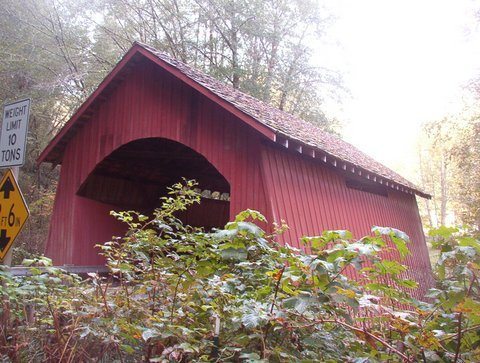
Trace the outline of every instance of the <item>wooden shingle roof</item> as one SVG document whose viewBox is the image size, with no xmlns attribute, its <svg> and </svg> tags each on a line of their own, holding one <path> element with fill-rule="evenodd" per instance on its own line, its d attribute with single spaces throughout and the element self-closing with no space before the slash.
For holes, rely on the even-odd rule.
<svg viewBox="0 0 480 363">
<path fill-rule="evenodd" d="M 80 108 L 40 155 L 38 162 L 51 162 L 55 164 L 60 164 L 65 146 L 81 123 L 82 114 L 94 103 L 96 97 L 107 88 L 115 76 L 137 52 L 142 54 L 173 73 L 192 84 L 203 93 L 208 92 L 210 96 L 221 99 L 233 109 L 248 117 L 248 123 L 256 128 L 255 122 L 271 131 L 273 135 L 273 140 L 287 146 L 289 142 L 295 144 L 298 151 L 314 157 L 321 157 L 324 162 L 328 162 L 345 170 L 378 183 L 397 189 L 429 198 L 430 196 L 421 190 L 417 186 L 339 137 L 323 130 L 313 124 L 271 106 L 266 103 L 236 89 L 174 58 L 147 45 L 136 42 L 115 68 Z"/>
</svg>

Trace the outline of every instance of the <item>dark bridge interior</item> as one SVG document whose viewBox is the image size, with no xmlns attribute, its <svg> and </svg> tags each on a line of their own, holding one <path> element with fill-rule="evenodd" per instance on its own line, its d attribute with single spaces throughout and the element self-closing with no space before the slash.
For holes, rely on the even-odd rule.
<svg viewBox="0 0 480 363">
<path fill-rule="evenodd" d="M 179 216 L 185 223 L 208 229 L 215 227 L 222 227 L 229 220 L 229 200 L 230 186 L 228 182 L 205 157 L 183 144 L 170 140 L 158 138 L 149 138 L 134 141 L 124 145 L 113 152 L 100 162 L 79 189 L 78 195 L 103 203 L 114 205 L 120 210 L 135 210 L 145 213 L 151 213 L 155 207 L 160 206 L 160 197 L 167 195 L 167 188 L 183 178 L 196 180 L 203 196 L 200 205 L 194 205 L 186 212 Z"/>
</svg>

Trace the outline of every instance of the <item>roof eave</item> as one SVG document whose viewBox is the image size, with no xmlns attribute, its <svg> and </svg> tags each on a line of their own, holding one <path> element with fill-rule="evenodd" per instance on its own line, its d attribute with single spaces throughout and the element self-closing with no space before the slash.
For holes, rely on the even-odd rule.
<svg viewBox="0 0 480 363">
<path fill-rule="evenodd" d="M 140 44 L 135 42 L 131 48 L 104 79 L 97 88 L 77 110 L 69 120 L 50 142 L 37 159 L 37 165 L 44 162 L 48 162 L 57 165 L 62 163 L 62 158 L 55 157 L 53 153 L 55 149 L 67 135 L 82 116 L 92 105 L 106 88 L 125 67 L 135 55 L 140 54 L 146 58 L 160 66 L 197 91 L 218 104 L 232 114 L 236 116 L 269 139 L 273 140 L 276 132 L 268 126 L 263 124 L 226 101 L 207 88 L 196 82 L 170 64 L 162 60 L 149 50 L 145 48 Z"/>
<path fill-rule="evenodd" d="M 390 189 L 400 191 L 409 194 L 414 194 L 426 199 L 432 199 L 431 195 L 411 186 L 395 181 L 390 178 L 366 169 L 342 158 L 317 147 L 308 144 L 302 141 L 281 133 L 276 133 L 274 141 L 284 147 L 304 155 L 318 160 L 323 163 L 353 174 L 357 177 L 361 177 L 372 182 L 386 186 Z"/>
<path fill-rule="evenodd" d="M 74 126 L 80 118 L 88 109 L 117 75 L 138 52 L 140 46 L 134 45 L 122 58 L 113 69 L 102 81 L 99 85 L 82 104 L 62 128 L 53 138 L 42 152 L 37 159 L 37 164 L 40 164 L 44 162 L 50 162 L 56 164 L 61 164 L 62 159 L 58 159 L 51 155 L 54 150 L 60 142 Z"/>
<path fill-rule="evenodd" d="M 122 70 L 126 68 L 134 56 L 138 54 L 155 63 L 174 76 L 214 102 L 218 104 L 223 108 L 269 139 L 288 147 L 288 139 L 301 146 L 296 148 L 299 153 L 310 155 L 315 158 L 321 158 L 323 162 L 338 166 L 346 170 L 352 170 L 370 180 L 411 194 L 415 194 L 430 200 L 431 195 L 411 186 L 400 183 L 390 178 L 371 171 L 315 146 L 310 145 L 301 140 L 291 137 L 271 128 L 216 94 L 211 90 L 191 78 L 173 65 L 158 57 L 153 51 L 139 43 L 135 42 L 128 52 L 121 59 L 114 68 L 104 79 L 96 89 L 78 109 L 70 119 L 50 142 L 37 159 L 37 164 L 49 162 L 55 165 L 62 163 L 63 155 L 63 149 L 70 139 L 75 127 L 83 125 L 78 123 L 88 110 L 114 80 Z"/>
</svg>

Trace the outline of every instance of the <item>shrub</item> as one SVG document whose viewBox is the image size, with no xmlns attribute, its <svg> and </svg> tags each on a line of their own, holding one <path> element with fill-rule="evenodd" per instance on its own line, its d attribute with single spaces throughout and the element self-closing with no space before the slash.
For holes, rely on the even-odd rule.
<svg viewBox="0 0 480 363">
<path fill-rule="evenodd" d="M 201 199 L 193 190 L 194 182 L 189 181 L 175 185 L 151 218 L 132 211 L 111 213 L 129 226 L 128 234 L 99 246 L 111 273 L 107 278 L 92 273 L 87 281 L 53 267 L 47 258 L 25 260 L 32 267 L 30 277 L 14 277 L 2 270 L 1 353 L 5 359 L 16 361 L 139 361 L 162 362 L 211 361 L 284 362 L 289 361 L 364 362 L 387 361 L 479 361 L 479 350 L 478 256 L 480 245 L 476 239 L 459 234 L 459 230 L 442 230 L 431 232 L 436 244 L 442 251 L 438 267 L 440 284 L 429 293 L 430 302 L 419 302 L 409 296 L 408 289 L 415 288 L 416 282 L 401 278 L 406 268 L 400 262 L 381 259 L 380 252 L 389 246 L 385 241 L 389 238 L 402 257 L 408 253 L 408 236 L 392 228 L 374 227 L 371 234 L 356 241 L 348 231 L 326 231 L 320 236 L 304 238 L 308 253 L 274 242 L 285 226 L 276 226 L 274 234 L 269 235 L 254 223 L 267 221 L 260 213 L 250 210 L 241 213 L 223 229 L 210 232 L 184 225 L 175 215 Z M 348 278 L 355 270 L 357 279 Z"/>
</svg>

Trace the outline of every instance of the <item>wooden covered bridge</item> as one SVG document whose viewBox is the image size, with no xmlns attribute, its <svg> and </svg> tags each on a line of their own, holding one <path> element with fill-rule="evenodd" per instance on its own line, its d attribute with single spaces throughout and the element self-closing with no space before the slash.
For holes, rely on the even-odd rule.
<svg viewBox="0 0 480 363">
<path fill-rule="evenodd" d="M 432 283 L 432 273 L 415 196 L 429 197 L 413 184 L 334 135 L 325 132 L 302 120 L 272 107 L 172 58 L 145 45 L 135 43 L 123 58 L 39 156 L 39 161 L 62 166 L 45 254 L 52 258 L 55 264 L 96 265 L 103 262 L 94 245 L 111 239 L 112 235 L 122 235 L 125 227 L 111 217 L 108 211 L 134 209 L 148 212 L 159 205 L 159 198 L 165 194 L 167 187 L 184 177 L 196 179 L 204 193 L 203 202 L 185 215 L 185 222 L 209 228 L 222 226 L 239 212 L 248 208 L 260 210 L 271 222 L 286 221 L 290 228 L 279 241 L 299 247 L 299 236 L 317 235 L 326 229 L 349 229 L 358 237 L 368 234 L 373 225 L 390 226 L 404 231 L 410 236 L 412 255 L 404 262 L 411 267 L 409 274 L 423 286 L 419 294 Z"/>
</svg>

